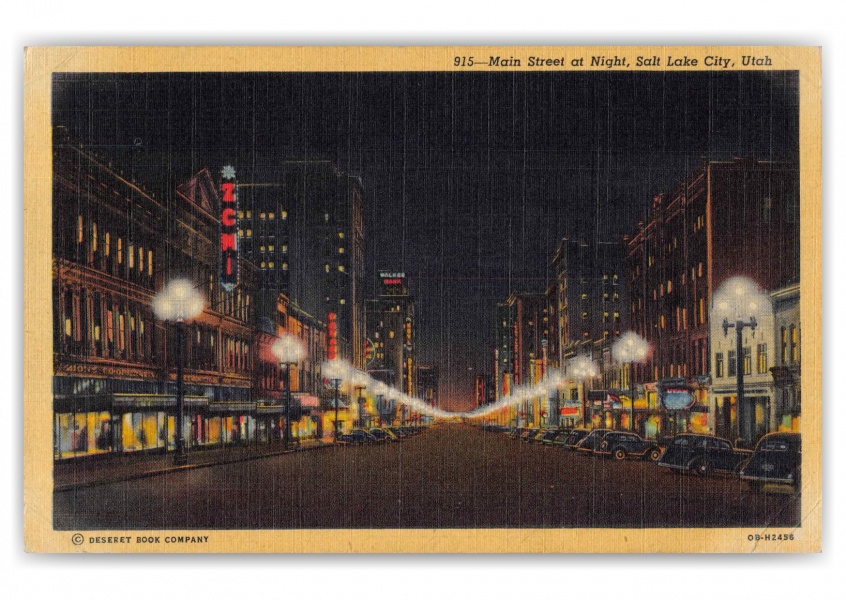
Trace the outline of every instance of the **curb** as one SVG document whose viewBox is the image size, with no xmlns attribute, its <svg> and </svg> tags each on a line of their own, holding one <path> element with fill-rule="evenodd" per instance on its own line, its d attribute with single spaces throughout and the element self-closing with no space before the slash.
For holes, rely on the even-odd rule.
<svg viewBox="0 0 846 600">
<path fill-rule="evenodd" d="M 245 462 L 295 453 L 335 447 L 335 444 L 323 444 L 292 450 L 285 450 L 253 455 L 226 460 L 219 460 L 208 462 L 160 468 L 127 475 L 84 482 L 58 485 L 54 486 L 53 490 L 54 494 L 67 492 L 86 488 L 154 477 L 176 472 L 193 470 L 210 467 Z"/>
</svg>

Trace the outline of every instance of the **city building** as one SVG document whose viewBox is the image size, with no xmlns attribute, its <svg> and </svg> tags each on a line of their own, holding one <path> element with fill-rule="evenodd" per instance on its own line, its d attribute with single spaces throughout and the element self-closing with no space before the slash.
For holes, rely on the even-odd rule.
<svg viewBox="0 0 846 600">
<path fill-rule="evenodd" d="M 208 303 L 200 316 L 185 325 L 184 352 L 186 415 L 184 436 L 190 446 L 236 442 L 255 437 L 255 404 L 252 400 L 253 332 L 255 268 L 243 257 L 238 258 L 239 284 L 228 291 L 220 284 L 218 192 L 206 169 L 186 184 L 156 196 L 100 156 L 58 136 L 54 146 L 53 191 L 54 438 L 56 459 L 106 453 L 172 449 L 175 442 L 175 397 L 176 338 L 175 325 L 155 319 L 150 301 L 166 282 L 179 277 L 193 281 Z"/>
<path fill-rule="evenodd" d="M 259 269 L 259 320 L 272 317 L 277 294 L 284 294 L 293 305 L 322 322 L 334 321 L 337 334 L 337 357 L 346 359 L 358 368 L 363 368 L 365 322 L 363 289 L 364 265 L 363 188 L 359 179 L 340 171 L 329 161 L 290 161 L 271 168 L 257 170 L 254 181 L 239 184 L 238 239 L 244 253 Z"/>
<path fill-rule="evenodd" d="M 692 377 L 709 374 L 709 308 L 713 291 L 732 276 L 747 276 L 764 289 L 779 289 L 799 280 L 798 218 L 799 174 L 795 163 L 758 161 L 752 158 L 736 158 L 730 161 L 708 161 L 700 165 L 669 194 L 655 195 L 648 220 L 639 224 L 637 232 L 624 238 L 631 327 L 653 345 L 650 360 L 635 370 L 639 381 L 652 381 L 669 377 Z"/>
<path fill-rule="evenodd" d="M 706 422 L 719 431 L 727 430 L 726 409 L 709 404 L 709 379 L 717 387 L 719 381 L 728 376 L 728 348 L 723 348 L 721 323 L 711 323 L 710 314 L 714 291 L 733 276 L 744 276 L 765 290 L 778 290 L 796 284 L 799 279 L 799 173 L 796 163 L 760 161 L 753 158 L 736 158 L 729 161 L 706 161 L 699 165 L 671 193 L 655 195 L 647 220 L 638 224 L 637 232 L 624 238 L 631 328 L 650 342 L 650 352 L 645 363 L 634 365 L 635 382 L 660 382 L 664 380 L 684 380 L 697 400 L 690 409 L 666 414 L 664 426 L 674 419 L 673 430 L 684 430 L 693 426 L 702 428 Z M 761 389 L 758 398 L 769 397 L 770 392 Z M 721 355 L 724 362 L 721 368 L 715 362 Z M 717 369 L 726 374 L 717 378 Z"/>
</svg>

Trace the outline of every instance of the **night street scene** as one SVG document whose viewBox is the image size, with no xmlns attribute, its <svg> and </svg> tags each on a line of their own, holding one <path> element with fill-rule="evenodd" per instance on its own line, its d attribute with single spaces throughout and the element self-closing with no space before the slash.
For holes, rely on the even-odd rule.
<svg viewBox="0 0 846 600">
<path fill-rule="evenodd" d="M 801 352 L 799 238 L 799 74 L 792 71 L 598 72 L 59 73 L 52 80 L 53 182 L 53 523 L 55 530 L 434 528 L 653 528 L 798 527 L 801 513 Z"/>
</svg>

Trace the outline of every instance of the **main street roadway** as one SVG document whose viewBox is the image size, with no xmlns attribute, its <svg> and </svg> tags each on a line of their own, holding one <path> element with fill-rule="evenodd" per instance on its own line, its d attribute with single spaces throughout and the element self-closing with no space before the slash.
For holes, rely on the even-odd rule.
<svg viewBox="0 0 846 600">
<path fill-rule="evenodd" d="M 350 447 L 332 447 L 62 492 L 54 495 L 54 524 L 59 530 L 313 528 L 360 528 L 681 527 L 798 526 L 800 510 L 800 497 L 786 494 L 752 492 L 736 478 L 678 475 L 643 461 L 622 462 L 575 454 L 561 449 L 520 443 L 502 434 L 485 432 L 469 425 L 443 424 L 399 443 Z"/>
</svg>

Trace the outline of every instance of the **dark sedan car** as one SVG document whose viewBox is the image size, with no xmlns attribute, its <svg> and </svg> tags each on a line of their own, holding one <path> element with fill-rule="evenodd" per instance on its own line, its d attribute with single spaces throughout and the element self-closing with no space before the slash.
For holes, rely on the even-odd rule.
<svg viewBox="0 0 846 600">
<path fill-rule="evenodd" d="M 524 442 L 529 442 L 538 434 L 539 430 L 538 428 L 532 428 L 524 430 L 519 439 Z"/>
<path fill-rule="evenodd" d="M 553 442 L 554 445 L 561 446 L 569 450 L 575 450 L 581 441 L 590 434 L 590 430 L 584 429 L 572 429 L 563 440 L 557 439 Z"/>
<path fill-rule="evenodd" d="M 350 432 L 352 433 L 341 434 L 337 439 L 337 443 L 340 445 L 360 445 L 368 443 L 372 441 L 371 436 L 364 434 L 364 432 Z"/>
<path fill-rule="evenodd" d="M 617 460 L 624 460 L 629 457 L 634 457 L 648 459 L 656 463 L 663 453 L 656 442 L 645 439 L 634 433 L 613 431 L 606 434 L 596 454 L 611 456 Z"/>
<path fill-rule="evenodd" d="M 611 430 L 605 429 L 594 429 L 577 444 L 576 448 L 579 452 L 592 453 L 598 451 L 604 438 Z"/>
<path fill-rule="evenodd" d="M 658 465 L 666 468 L 691 471 L 701 476 L 706 476 L 713 472 L 735 473 L 743 463 L 751 457 L 751 451 L 734 448 L 730 442 L 724 439 L 713 436 L 696 434 L 681 434 L 671 438 L 664 452 L 659 460 Z"/>
<path fill-rule="evenodd" d="M 757 445 L 752 457 L 740 472 L 740 478 L 749 482 L 751 488 L 756 491 L 760 490 L 764 484 L 786 484 L 798 490 L 801 484 L 801 435 L 797 433 L 773 433 L 763 437 Z"/>
<path fill-rule="evenodd" d="M 560 440 L 562 443 L 569 436 L 570 430 L 565 430 L 557 429 L 555 430 L 549 430 L 545 436 L 542 440 L 542 444 L 551 446 L 556 444 L 556 442 Z"/>
</svg>

